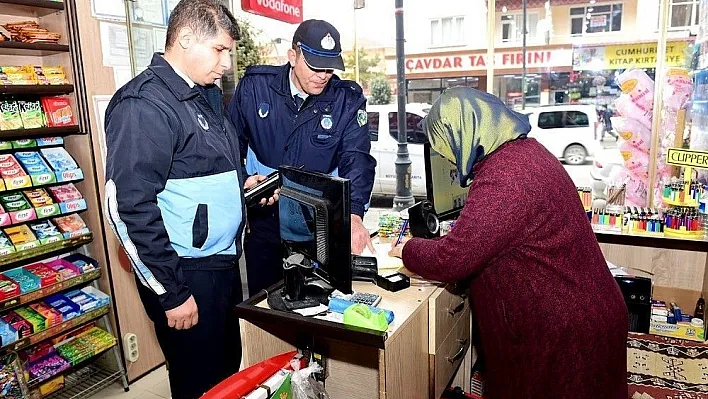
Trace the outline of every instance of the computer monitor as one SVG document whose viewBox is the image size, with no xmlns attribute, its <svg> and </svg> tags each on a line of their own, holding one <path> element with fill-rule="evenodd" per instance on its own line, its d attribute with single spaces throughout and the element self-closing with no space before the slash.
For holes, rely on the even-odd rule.
<svg viewBox="0 0 708 399">
<path fill-rule="evenodd" d="M 432 202 L 438 216 L 439 220 L 449 220 L 457 217 L 464 206 L 466 202 L 469 189 L 460 187 L 458 172 L 456 165 L 452 163 L 433 150 L 429 143 L 424 145 L 424 152 L 426 176 L 426 189 L 427 199 Z"/>
<path fill-rule="evenodd" d="M 296 263 L 298 271 L 291 270 L 286 260 L 284 263 L 286 305 L 295 301 L 304 300 L 309 291 L 327 291 L 329 287 L 345 293 L 352 293 L 351 238 L 351 221 L 350 184 L 349 180 L 320 173 L 311 172 L 288 166 L 281 166 L 279 170 L 281 187 L 279 202 L 280 226 L 281 239 L 286 251 L 285 260 L 294 255 L 302 255 L 291 259 L 291 263 Z M 308 290 L 308 285 L 314 289 Z"/>
</svg>

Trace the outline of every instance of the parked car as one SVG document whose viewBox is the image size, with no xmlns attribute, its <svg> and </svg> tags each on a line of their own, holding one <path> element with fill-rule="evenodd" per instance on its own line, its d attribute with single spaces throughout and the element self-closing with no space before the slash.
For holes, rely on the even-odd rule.
<svg viewBox="0 0 708 399">
<path fill-rule="evenodd" d="M 375 157 L 377 164 L 375 181 L 373 191 L 374 196 L 393 197 L 396 193 L 396 178 L 395 163 L 398 147 L 397 141 L 398 131 L 398 104 L 388 104 L 386 105 L 367 105 L 367 109 L 371 144 L 371 155 Z M 420 122 L 427 114 L 431 106 L 423 103 L 412 103 L 406 105 L 406 125 L 408 140 L 408 149 L 411 161 L 411 189 L 414 197 L 426 197 L 426 186 L 424 152 L 423 146 L 427 139 L 420 126 Z"/>
<path fill-rule="evenodd" d="M 594 105 L 553 105 L 551 106 L 544 106 L 522 112 L 529 116 L 529 121 L 532 127 L 529 137 L 533 137 L 546 147 L 553 155 L 571 165 L 582 165 L 600 149 L 600 145 L 595 139 L 595 134 L 600 124 Z"/>
</svg>

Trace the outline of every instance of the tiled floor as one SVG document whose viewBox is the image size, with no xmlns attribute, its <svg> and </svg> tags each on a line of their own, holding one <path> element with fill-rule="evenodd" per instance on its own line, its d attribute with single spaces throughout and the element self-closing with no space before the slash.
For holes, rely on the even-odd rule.
<svg viewBox="0 0 708 399">
<path fill-rule="evenodd" d="M 91 399 L 168 399 L 171 397 L 169 387 L 169 383 L 167 377 L 167 372 L 164 366 L 149 374 L 130 386 L 130 392 L 125 392 L 121 384 L 117 383 L 90 398 Z"/>
</svg>

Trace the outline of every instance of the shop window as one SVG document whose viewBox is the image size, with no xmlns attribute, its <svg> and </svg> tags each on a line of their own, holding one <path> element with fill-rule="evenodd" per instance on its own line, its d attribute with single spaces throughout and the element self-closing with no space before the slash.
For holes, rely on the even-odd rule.
<svg viewBox="0 0 708 399">
<path fill-rule="evenodd" d="M 570 9 L 571 21 L 571 35 L 577 35 L 621 31 L 622 19 L 622 4 L 600 5 L 594 4 L 587 7 L 574 7 Z"/>
<path fill-rule="evenodd" d="M 465 40 L 464 33 L 464 16 L 459 16 L 457 17 L 449 17 L 431 20 L 430 25 L 430 43 L 432 47 L 456 46 L 463 45 Z"/>
<path fill-rule="evenodd" d="M 407 142 L 410 144 L 423 144 L 427 143 L 427 138 L 420 125 L 424 117 L 408 112 L 406 114 L 406 124 Z M 389 131 L 391 136 L 396 140 L 398 140 L 398 119 L 397 112 L 388 113 L 389 119 Z"/>
<path fill-rule="evenodd" d="M 523 39 L 523 14 L 514 14 L 512 15 L 503 15 L 501 18 L 502 38 L 502 42 L 506 43 L 511 42 L 521 42 Z M 537 38 L 537 31 L 539 19 L 538 14 L 530 13 L 527 16 L 527 27 L 526 25 L 527 40 L 533 40 Z"/>
<path fill-rule="evenodd" d="M 437 89 L 441 88 L 441 79 L 438 78 L 434 79 L 418 79 L 408 80 L 408 90 L 425 89 Z"/>
<path fill-rule="evenodd" d="M 698 25 L 699 11 L 699 0 L 670 0 L 670 28 L 677 29 L 689 28 Z"/>
<path fill-rule="evenodd" d="M 379 123 L 379 112 L 368 112 L 368 119 L 369 133 L 370 141 L 378 141 Z"/>
</svg>

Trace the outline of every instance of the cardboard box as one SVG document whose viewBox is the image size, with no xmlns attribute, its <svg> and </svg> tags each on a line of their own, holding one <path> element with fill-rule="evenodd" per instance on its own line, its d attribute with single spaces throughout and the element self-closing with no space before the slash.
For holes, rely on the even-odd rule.
<svg viewBox="0 0 708 399">
<path fill-rule="evenodd" d="M 690 323 L 682 322 L 674 324 L 652 321 L 650 324 L 650 328 L 649 332 L 652 334 L 669 337 L 701 342 L 705 342 L 706 338 L 705 326 L 701 327 L 696 327 Z"/>
</svg>

